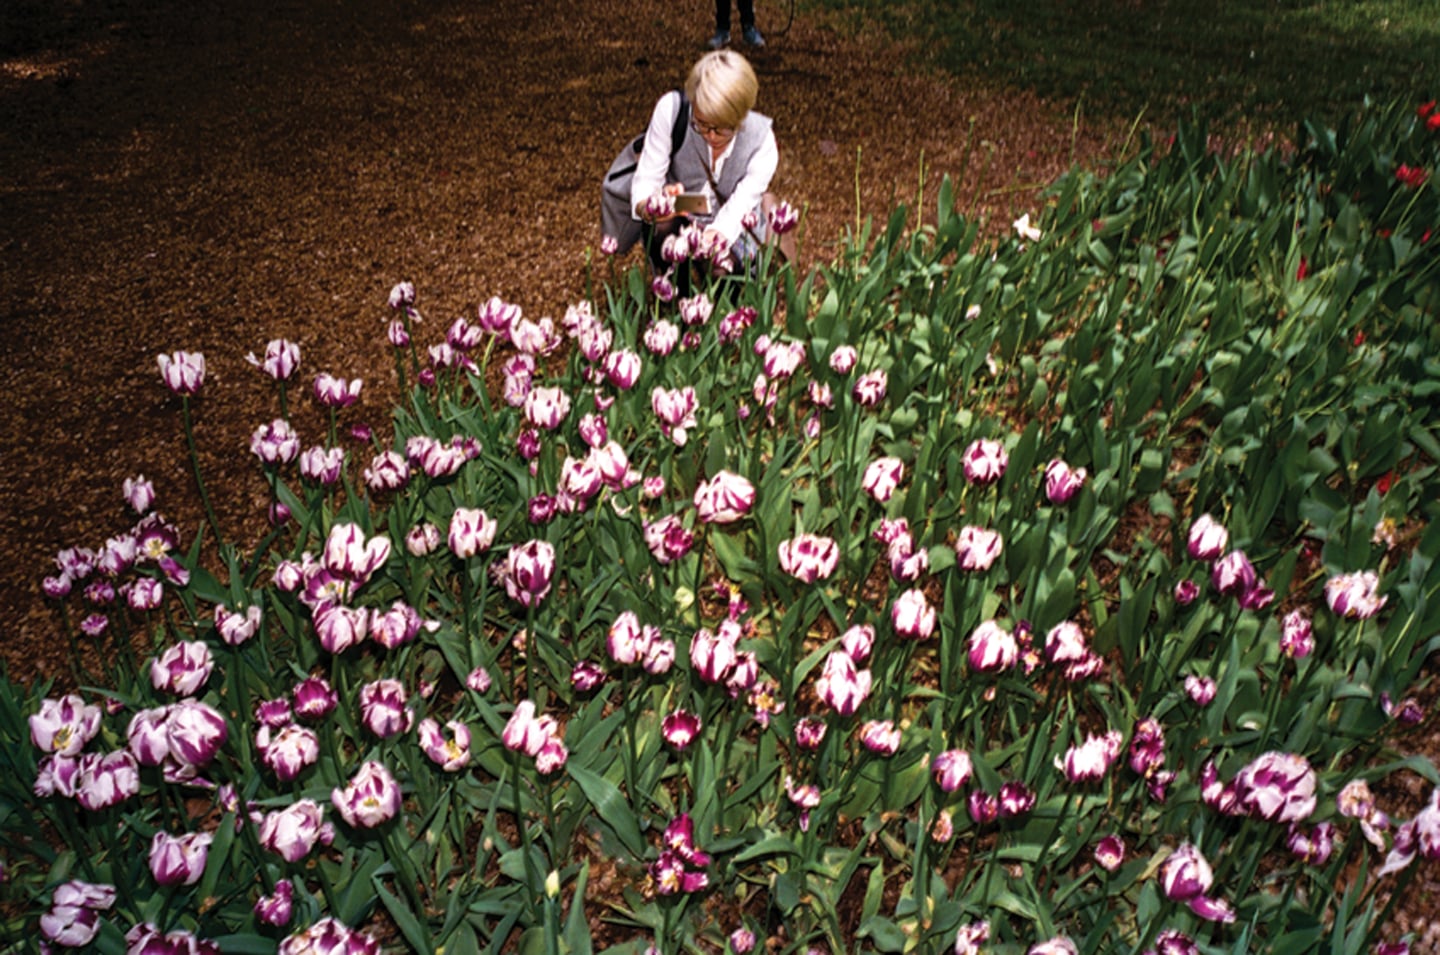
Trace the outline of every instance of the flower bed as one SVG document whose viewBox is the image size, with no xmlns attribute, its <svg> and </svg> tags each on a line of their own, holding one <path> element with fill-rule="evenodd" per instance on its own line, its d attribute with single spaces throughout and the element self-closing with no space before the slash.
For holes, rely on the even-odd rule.
<svg viewBox="0 0 1440 955">
<path fill-rule="evenodd" d="M 302 349 L 279 338 L 252 362 L 277 383 L 277 418 L 257 424 L 250 450 L 272 486 L 272 531 L 253 554 L 182 532 L 155 513 L 155 489 L 139 478 L 122 489 L 140 522 L 99 547 L 65 550 L 45 585 L 78 638 L 114 648 L 83 694 L 4 694 L 7 932 L 102 951 L 536 951 L 749 950 L 767 941 L 779 951 L 1148 951 L 1366 949 L 1388 937 L 1386 908 L 1417 864 L 1440 856 L 1440 802 L 1392 821 L 1371 788 L 1400 770 L 1440 782 L 1434 766 L 1389 745 L 1425 715 L 1410 696 L 1437 641 L 1435 362 L 1435 113 L 1377 108 L 1342 130 L 1305 129 L 1299 150 L 1220 158 L 1189 128 L 1164 149 L 1147 143 L 1103 176 L 1074 171 L 1005 240 L 985 241 L 942 189 L 935 227 L 909 232 L 904 209 L 812 274 L 762 261 L 756 281 L 715 280 L 687 299 L 631 270 L 554 323 L 497 299 L 433 334 L 407 283 L 391 291 L 387 329 L 406 401 L 384 434 L 345 431 L 361 382 L 320 373 L 310 392 L 330 419 L 326 434 L 301 437 L 289 418 Z M 180 351 L 159 360 L 188 436 L 192 402 L 209 401 L 203 356 Z"/>
</svg>

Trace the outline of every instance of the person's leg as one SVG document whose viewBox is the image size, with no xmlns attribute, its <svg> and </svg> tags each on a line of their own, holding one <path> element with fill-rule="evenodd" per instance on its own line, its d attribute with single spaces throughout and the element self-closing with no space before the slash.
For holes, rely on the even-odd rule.
<svg viewBox="0 0 1440 955">
<path fill-rule="evenodd" d="M 765 46 L 765 41 L 755 22 L 754 0 L 737 0 L 740 12 L 740 18 L 742 33 L 746 43 L 753 47 L 759 48 Z"/>
<path fill-rule="evenodd" d="M 754 4 L 753 0 L 737 0 L 737 4 L 740 12 L 740 22 L 742 29 L 753 28 L 755 24 Z M 728 28 L 728 3 L 726 3 L 727 11 L 727 30 Z"/>
<path fill-rule="evenodd" d="M 715 22 L 717 34 L 728 34 L 731 27 L 731 0 L 716 0 L 715 11 Z M 742 12 L 746 6 L 746 0 L 740 0 Z M 743 19 L 742 13 L 742 26 L 748 22 L 753 22 L 753 18 L 749 21 Z"/>
</svg>

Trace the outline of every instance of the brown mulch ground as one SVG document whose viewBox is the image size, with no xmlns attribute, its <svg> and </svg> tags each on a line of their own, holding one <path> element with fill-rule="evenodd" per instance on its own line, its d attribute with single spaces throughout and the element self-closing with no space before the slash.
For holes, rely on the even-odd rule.
<svg viewBox="0 0 1440 955">
<path fill-rule="evenodd" d="M 388 290 L 398 280 L 414 281 L 433 342 L 446 324 L 495 295 L 556 318 L 587 289 L 587 258 L 598 244 L 597 180 L 621 143 L 643 128 L 656 95 L 680 84 L 713 23 L 706 3 L 427 0 L 266 0 L 248 5 L 196 0 L 10 0 L 0 6 L 0 217 L 0 308 L 5 376 L 0 528 L 0 652 L 17 680 L 62 673 L 64 642 L 38 585 L 62 546 L 97 546 L 127 525 L 119 484 L 141 472 L 156 482 L 160 509 L 192 532 L 199 519 L 175 402 L 160 383 L 155 358 L 180 348 L 205 353 L 209 378 L 195 410 L 203 467 L 228 534 L 253 526 L 265 494 L 247 449 L 250 431 L 276 414 L 273 393 L 242 357 L 280 336 L 301 344 L 303 381 L 321 371 L 365 379 L 363 412 L 382 428 L 397 391 L 384 331 Z M 751 55 L 762 83 L 760 108 L 774 117 L 783 155 L 779 191 L 809 209 L 802 246 L 809 261 L 828 259 L 858 215 L 885 217 L 896 198 L 914 198 L 923 173 L 929 205 L 944 171 L 958 175 L 962 206 L 1008 217 L 1025 209 L 1031 185 L 1051 179 L 1071 161 L 1071 115 L 1021 94 L 1001 96 L 908 72 L 902 51 L 801 18 L 785 29 L 790 8 L 780 0 L 762 0 L 759 12 L 770 46 Z M 1082 129 L 1075 148 L 1082 157 L 1102 153 L 1110 131 Z M 317 419 L 301 436 L 307 447 L 321 439 Z"/>
<path fill-rule="evenodd" d="M 432 342 L 449 322 L 497 294 L 537 315 L 558 315 L 586 293 L 588 256 L 598 243 L 597 179 L 622 142 L 642 129 L 656 95 L 681 83 L 711 26 L 709 3 L 440 0 L 7 0 L 0 4 L 0 312 L 6 400 L 0 410 L 5 456 L 0 473 L 0 658 L 17 681 L 64 676 L 66 643 L 39 586 L 60 547 L 97 545 L 127 525 L 119 488 L 124 477 L 143 473 L 156 483 L 160 509 L 191 532 L 200 522 L 175 401 L 160 383 L 155 357 L 179 349 L 203 351 L 210 374 L 196 409 L 202 463 L 226 531 L 254 530 L 266 495 L 247 448 L 249 433 L 276 413 L 272 391 L 242 357 L 280 336 L 301 344 L 303 380 L 321 371 L 365 380 L 361 414 L 381 429 L 397 395 L 385 328 L 387 291 L 398 280 L 414 281 Z M 876 37 L 830 28 L 805 13 L 785 30 L 789 7 L 780 0 L 760 0 L 760 15 L 771 45 L 751 55 L 762 83 L 760 109 L 774 117 L 783 155 L 778 191 L 808 211 L 801 249 L 807 261 L 828 260 L 847 228 L 923 191 L 931 204 L 943 173 L 955 175 L 961 208 L 1005 223 L 1031 206 L 1033 189 L 1071 164 L 1107 155 L 1124 135 L 1123 123 L 1083 120 L 1075 131 L 1068 107 L 916 73 L 903 53 Z M 320 441 L 320 418 L 299 418 L 306 446 Z"/>
</svg>

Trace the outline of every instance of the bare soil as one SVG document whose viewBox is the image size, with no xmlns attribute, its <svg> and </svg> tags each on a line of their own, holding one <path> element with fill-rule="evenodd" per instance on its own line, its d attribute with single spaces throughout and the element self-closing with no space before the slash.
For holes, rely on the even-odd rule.
<svg viewBox="0 0 1440 955">
<path fill-rule="evenodd" d="M 6 401 L 1 405 L 0 658 L 15 681 L 66 680 L 68 648 L 57 613 L 39 587 L 59 548 L 98 545 L 128 525 L 120 490 L 123 478 L 142 473 L 156 483 L 160 509 L 192 535 L 201 518 L 175 400 L 161 384 L 155 356 L 180 349 L 204 352 L 209 376 L 194 409 L 201 463 L 226 537 L 248 543 L 261 530 L 265 491 L 247 448 L 250 432 L 276 415 L 273 391 L 243 357 L 281 336 L 301 344 L 303 381 L 322 371 L 365 381 L 359 416 L 383 430 L 398 396 L 385 329 L 387 292 L 397 280 L 414 281 L 432 342 L 449 322 L 496 294 L 536 315 L 559 315 L 609 271 L 598 255 L 598 178 L 622 142 L 642 130 L 657 95 L 680 84 L 713 26 L 708 3 L 430 0 L 6 0 L 0 7 L 0 339 Z M 932 207 L 942 175 L 953 176 L 961 209 L 1002 226 L 1035 204 L 1034 190 L 1075 162 L 1095 162 L 1119 148 L 1124 123 L 1091 120 L 1022 92 L 968 86 L 916 70 L 904 51 L 875 36 L 793 11 L 783 0 L 759 0 L 767 48 L 747 50 L 761 79 L 760 109 L 774 118 L 783 158 L 776 190 L 804 210 L 802 259 L 828 261 L 846 231 L 922 194 Z M 324 422 L 302 395 L 295 398 L 302 442 L 320 443 Z M 1424 876 L 1412 884 L 1420 923 L 1437 895 Z M 1432 719 L 1419 745 L 1439 752 Z"/>
</svg>

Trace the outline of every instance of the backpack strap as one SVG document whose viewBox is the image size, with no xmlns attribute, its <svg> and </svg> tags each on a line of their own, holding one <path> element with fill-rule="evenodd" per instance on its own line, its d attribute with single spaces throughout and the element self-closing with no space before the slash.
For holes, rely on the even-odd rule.
<svg viewBox="0 0 1440 955">
<path fill-rule="evenodd" d="M 671 145 L 671 158 L 673 159 L 683 145 L 690 116 L 690 104 L 683 90 L 676 90 L 680 98 L 680 104 L 672 130 Z"/>
<path fill-rule="evenodd" d="M 689 121 L 690 105 L 682 90 L 676 90 L 680 97 L 680 104 L 672 129 L 670 158 L 673 159 L 683 145 Z M 634 173 L 646 138 L 643 133 L 630 144 L 630 152 L 636 161 L 620 167 L 611 169 L 606 176 L 605 182 L 614 181 Z"/>
</svg>

